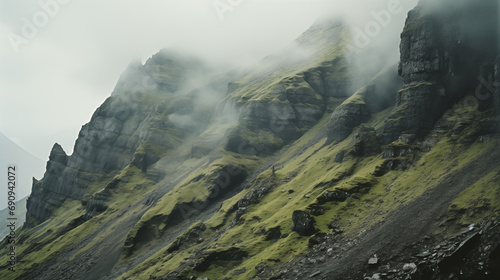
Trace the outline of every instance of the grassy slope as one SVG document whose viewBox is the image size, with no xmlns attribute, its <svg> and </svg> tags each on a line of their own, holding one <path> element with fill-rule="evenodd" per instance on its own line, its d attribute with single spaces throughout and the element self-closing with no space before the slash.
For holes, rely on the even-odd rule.
<svg viewBox="0 0 500 280">
<path fill-rule="evenodd" d="M 29 271 L 37 265 L 51 260 L 64 252 L 72 251 L 75 244 L 82 244 L 80 248 L 66 261 L 70 261 L 83 252 L 91 252 L 110 236 L 116 235 L 120 224 L 126 223 L 138 212 L 144 212 L 146 207 L 140 201 L 158 188 L 157 184 L 133 165 L 129 165 L 119 172 L 113 172 L 109 174 L 90 174 L 98 179 L 89 186 L 82 201 L 86 201 L 95 194 L 105 191 L 105 186 L 113 180 L 122 180 L 119 184 L 109 191 L 110 195 L 107 210 L 102 214 L 90 220 L 75 228 L 67 228 L 71 222 L 85 214 L 85 208 L 81 202 L 66 198 L 65 202 L 56 212 L 53 218 L 34 228 L 25 230 L 17 229 L 18 236 L 16 249 L 18 266 L 15 273 L 11 273 L 4 269 L 0 270 L 0 278 L 7 277 L 18 277 Z M 137 97 L 135 101 L 139 106 L 137 112 L 128 122 L 143 121 L 143 125 L 148 127 L 156 133 L 164 135 L 167 146 L 160 146 L 147 142 L 139 146 L 135 153 L 139 156 L 149 152 L 158 157 L 169 155 L 174 159 L 166 163 L 159 162 L 160 168 L 164 173 L 183 174 L 178 171 L 186 172 L 186 166 L 199 164 L 197 162 L 183 161 L 183 157 L 189 154 L 190 143 L 192 139 L 181 136 L 174 128 L 154 128 L 160 122 L 168 122 L 169 104 L 183 98 L 161 91 L 152 91 Z M 156 104 L 161 104 L 166 108 L 163 114 L 153 118 L 147 118 L 151 107 Z M 2 264 L 7 263 L 7 256 L 3 253 L 7 248 L 2 246 L 0 259 Z M 108 102 L 118 97 L 112 97 L 107 100 Z M 124 213 L 123 209 L 131 210 Z M 140 130 L 133 133 L 138 134 Z M 147 120 L 147 124 L 142 120 Z"/>
<path fill-rule="evenodd" d="M 415 159 L 408 170 L 393 170 L 380 177 L 374 175 L 375 171 L 387 160 L 378 155 L 366 158 L 354 158 L 344 163 L 335 163 L 334 159 L 337 153 L 352 141 L 352 136 L 344 141 L 335 145 L 324 145 L 325 139 L 310 143 L 324 125 L 324 120 L 276 158 L 272 159 L 276 167 L 276 176 L 271 175 L 270 169 L 264 171 L 251 183 L 255 185 L 271 177 L 276 187 L 257 204 L 250 206 L 247 213 L 241 217 L 243 222 L 232 226 L 231 221 L 235 214 L 230 209 L 245 194 L 247 190 L 226 201 L 213 218 L 206 222 L 209 228 L 203 236 L 212 243 L 203 243 L 194 245 L 187 250 L 171 253 L 162 250 L 145 262 L 124 275 L 120 279 L 146 278 L 152 276 L 159 276 L 167 274 L 183 264 L 187 258 L 196 258 L 205 255 L 212 250 L 220 250 L 224 248 L 236 247 L 248 252 L 249 256 L 242 261 L 214 261 L 207 271 L 199 272 L 188 268 L 184 269 L 183 276 L 193 275 L 221 279 L 223 275 L 229 279 L 250 279 L 256 275 L 256 266 L 265 264 L 285 263 L 299 254 L 307 252 L 308 237 L 302 237 L 291 231 L 291 215 L 294 210 L 301 209 L 306 210 L 324 190 L 349 189 L 368 181 L 374 183 L 368 192 L 354 195 L 345 202 L 330 202 L 325 204 L 326 210 L 325 214 L 315 217 L 318 229 L 328 233 L 328 223 L 335 219 L 339 221 L 347 236 L 354 236 L 388 217 L 401 205 L 409 203 L 445 180 L 447 175 L 473 161 L 481 152 L 499 143 L 497 139 L 485 143 L 471 142 L 465 138 L 475 130 L 474 125 L 469 126 L 461 136 L 454 135 L 450 130 L 436 131 L 439 136 L 430 136 L 428 140 L 439 139 L 437 143 L 429 146 L 430 150 Z M 468 225 L 500 214 L 499 183 L 499 172 L 498 168 L 486 177 L 478 181 L 459 196 L 449 209 L 449 215 L 457 220 L 453 228 L 443 220 L 443 231 L 447 234 L 454 234 Z M 481 120 L 481 114 L 459 107 L 451 111 L 444 117 L 444 121 L 457 121 L 457 113 L 473 122 Z M 279 240 L 265 241 L 263 234 L 265 230 L 279 225 L 284 236 Z M 333 180 L 338 182 L 328 187 L 314 187 Z M 354 171 L 353 175 L 339 179 L 348 170 Z M 370 124 L 376 126 L 379 120 L 373 119 Z M 293 188 L 295 193 L 282 192 Z M 393 144 L 404 146 L 403 142 Z"/>
<path fill-rule="evenodd" d="M 206 200 L 212 187 L 208 181 L 192 182 L 194 178 L 201 176 L 207 178 L 220 166 L 237 165 L 250 172 L 255 171 L 265 158 L 255 158 L 224 152 L 218 154 L 211 160 L 192 173 L 176 186 L 173 191 L 164 196 L 157 204 L 144 215 L 140 221 L 129 234 L 129 239 L 136 237 L 141 229 L 148 227 L 148 230 L 155 232 L 156 236 L 161 235 L 160 228 L 165 227 L 165 222 L 176 206 L 180 204 L 195 201 L 202 203 Z M 258 69 L 236 82 L 240 89 L 227 97 L 237 99 L 239 103 L 254 102 L 264 102 L 270 104 L 274 102 L 279 102 L 273 94 L 275 86 L 281 85 L 297 88 L 310 86 L 302 80 L 302 72 L 318 66 L 323 62 L 333 60 L 344 52 L 341 47 L 343 40 L 336 44 L 323 45 L 324 41 L 314 47 L 321 48 L 314 51 L 324 54 L 311 60 L 302 61 L 298 59 L 293 61 L 288 65 L 277 70 L 273 69 L 271 75 L 261 75 L 272 66 L 283 64 L 282 57 L 274 57 L 268 58 L 268 63 L 264 62 L 260 67 L 264 69 Z M 203 135 L 221 134 L 227 127 L 215 122 Z M 163 265 L 164 269 L 157 270 L 156 275 L 177 267 L 181 263 L 174 261 L 174 265 Z M 336 37 L 344 35 L 341 26 L 329 31 Z M 246 128 L 240 127 L 252 144 L 260 144 L 255 141 L 251 140 L 253 136 Z M 232 219 L 215 215 L 210 221 L 222 220 L 227 221 Z M 229 200 L 236 201 L 244 195 L 245 190 Z M 148 272 L 152 269 L 151 260 L 147 260 L 143 266 L 149 267 Z M 302 85 L 297 83 L 288 83 L 287 80 L 296 80 L 295 77 L 302 81 Z M 166 247 L 150 258 L 159 258 L 156 256 L 164 254 Z M 232 127 L 242 126 L 237 122 Z M 322 123 L 324 124 L 328 118 L 327 116 Z M 286 54 L 291 50 L 285 50 Z M 229 203 L 225 200 L 224 205 Z M 313 32 L 322 32 L 318 30 Z"/>
<path fill-rule="evenodd" d="M 158 129 L 155 124 L 161 122 L 168 117 L 168 104 L 176 102 L 175 96 L 158 91 L 139 95 L 135 102 L 140 106 L 138 112 L 143 112 L 132 117 L 144 119 L 151 104 L 162 104 L 166 109 L 164 114 L 149 119 L 151 129 L 157 133 L 164 134 L 172 149 L 148 145 L 141 145 L 135 153 L 139 155 L 149 152 L 162 156 L 168 157 L 168 161 L 160 161 L 152 168 L 164 172 L 168 179 L 158 183 L 149 180 L 146 175 L 130 165 L 117 174 L 99 174 L 102 178 L 90 186 L 84 200 L 95 194 L 103 191 L 105 186 L 112 180 L 120 179 L 121 183 L 110 191 L 111 196 L 108 202 L 108 209 L 102 214 L 67 232 L 66 228 L 67 224 L 81 216 L 85 213 L 85 209 L 79 201 L 67 199 L 63 206 L 56 212 L 54 218 L 47 221 L 36 228 L 22 231 L 20 238 L 23 242 L 17 247 L 18 261 L 18 269 L 14 275 L 8 275 L 16 277 L 28 272 L 34 265 L 46 262 L 52 259 L 62 252 L 67 252 L 76 244 L 83 244 L 69 259 L 71 261 L 86 252 L 91 252 L 110 236 L 117 234 L 117 228 L 122 229 L 119 225 L 129 223 L 133 216 L 130 212 L 135 213 L 145 211 L 145 215 L 138 221 L 128 234 L 128 238 L 133 238 L 142 225 L 159 216 L 167 216 L 176 204 L 194 201 L 202 201 L 206 199 L 210 189 L 209 182 L 189 183 L 194 177 L 202 175 L 208 176 L 221 166 L 236 165 L 249 172 L 255 169 L 262 159 L 250 157 L 244 157 L 223 152 L 213 153 L 209 156 L 199 159 L 188 159 L 190 142 L 195 139 L 178 139 L 175 132 Z M 339 54 L 333 51 L 339 48 L 330 48 L 326 56 L 312 62 L 308 60 L 306 64 L 300 62 L 284 71 L 275 71 L 272 77 L 256 78 L 261 81 L 246 88 L 247 91 L 257 87 L 269 89 L 275 81 L 308 69 L 326 58 L 334 58 Z M 163 188 L 166 180 L 176 182 L 174 189 L 165 196 L 151 209 L 142 205 L 141 201 L 155 190 Z M 160 232 L 165 233 L 168 228 L 163 224 L 155 225 L 155 237 L 159 237 Z M 260 92 L 258 100 L 265 100 L 267 95 Z M 156 244 L 156 240 L 152 239 L 148 244 L 149 249 Z M 6 254 L 2 254 L 2 263 L 6 263 Z M 125 208 L 129 208 L 129 212 L 119 211 Z M 169 77 L 159 77 L 163 80 L 169 80 Z M 244 79 L 256 80 L 248 76 Z M 0 276 L 7 271 L 2 269 Z M 245 95 L 240 92 L 237 96 Z"/>
<path fill-rule="evenodd" d="M 78 201 L 67 200 L 55 217 L 36 228 L 23 232 L 25 242 L 17 248 L 21 259 L 17 276 L 27 271 L 36 263 L 44 263 L 77 243 L 81 246 L 71 254 L 69 261 L 78 260 L 79 256 L 92 252 L 112 236 L 121 233 L 124 237 L 118 241 L 117 246 L 137 237 L 140 242 L 130 243 L 134 247 L 131 254 L 122 254 L 117 267 L 121 268 L 131 264 L 139 264 L 122 275 L 118 279 L 147 279 L 152 276 L 161 276 L 176 270 L 185 276 L 195 275 L 217 279 L 249 279 L 256 275 L 256 266 L 283 263 L 307 251 L 308 237 L 303 237 L 291 231 L 293 210 L 307 210 L 324 191 L 338 189 L 351 190 L 361 185 L 372 185 L 366 192 L 354 194 L 345 202 L 329 202 L 324 205 L 325 214 L 315 217 L 318 230 L 328 232 L 328 224 L 335 218 L 348 236 L 355 235 L 391 215 L 399 205 L 408 203 L 435 186 L 449 173 L 474 160 L 478 152 L 498 144 L 496 140 L 484 143 L 474 142 L 467 138 L 474 134 L 473 124 L 459 137 L 448 130 L 436 131 L 438 142 L 429 146 L 430 150 L 415 158 L 409 155 L 396 159 L 412 162 L 408 170 L 393 170 L 378 178 L 375 174 L 386 161 L 381 154 L 363 158 L 353 157 L 342 163 L 334 163 L 337 153 L 351 146 L 355 132 L 344 141 L 333 145 L 326 145 L 326 139 L 320 137 L 330 115 L 326 114 L 319 122 L 303 136 L 274 156 L 265 157 L 245 156 L 218 150 L 209 155 L 190 158 L 190 146 L 196 139 L 179 139 L 167 131 L 161 131 L 177 149 L 166 150 L 159 147 L 140 147 L 136 153 L 144 153 L 146 148 L 166 156 L 151 168 L 165 172 L 164 181 L 154 182 L 132 164 L 117 174 L 108 174 L 89 188 L 89 195 L 101 191 L 110 180 L 119 178 L 122 182 L 112 189 L 108 210 L 61 236 L 60 232 L 68 222 L 82 215 L 85 210 Z M 205 222 L 207 228 L 201 235 L 204 241 L 171 253 L 167 252 L 169 239 L 165 237 L 173 233 L 175 226 L 167 222 L 176 205 L 196 201 L 202 203 L 206 201 L 214 187 L 213 176 L 226 166 L 237 166 L 255 174 L 243 190 L 223 202 L 219 210 Z M 490 186 L 499 186 L 498 169 L 476 183 L 459 197 L 449 208 L 450 220 L 461 226 L 478 221 L 485 217 L 498 214 L 500 201 L 496 189 Z M 276 84 L 286 80 L 339 55 L 333 48 L 311 64 L 276 72 L 263 79 L 251 74 L 238 82 L 241 88 L 233 94 L 237 99 L 272 102 L 278 102 L 272 92 Z M 209 254 L 225 250 L 234 246 L 249 254 L 240 261 L 215 261 L 204 271 L 193 270 L 189 265 L 200 261 Z M 263 197 L 258 204 L 251 205 L 236 225 L 232 223 L 237 202 L 254 187 L 272 185 L 271 191 Z M 457 124 L 466 115 L 472 123 L 482 116 L 462 106 L 451 111 L 445 116 L 445 120 Z M 264 241 L 264 231 L 280 225 L 282 238 L 270 241 Z M 389 110 L 374 115 L 366 125 L 379 128 Z M 144 205 L 145 198 L 156 191 L 165 193 L 154 205 Z M 277 168 L 274 176 L 270 169 L 261 168 L 272 165 Z M 141 229 L 146 229 L 150 235 L 139 235 Z M 359 98 L 353 97 L 346 102 L 360 102 Z M 2 250 L 1 263 L 7 262 Z M 5 270 L 1 270 L 0 277 L 5 277 Z M 150 102 L 166 101 L 154 98 Z M 294 87 L 307 86 L 291 83 Z M 391 144 L 405 146 L 404 142 Z M 291 189 L 296 190 L 291 195 L 287 192 Z M 122 224 L 131 224 L 128 229 Z M 215 133 L 209 129 L 207 134 Z"/>
</svg>

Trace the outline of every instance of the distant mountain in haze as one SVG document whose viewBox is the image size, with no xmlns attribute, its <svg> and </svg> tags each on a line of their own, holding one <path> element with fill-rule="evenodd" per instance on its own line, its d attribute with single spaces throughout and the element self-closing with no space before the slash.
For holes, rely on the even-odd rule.
<svg viewBox="0 0 500 280">
<path fill-rule="evenodd" d="M 16 190 L 16 200 L 19 200 L 29 195 L 31 191 L 32 179 L 33 177 L 37 178 L 41 178 L 43 175 L 45 167 L 45 162 L 22 148 L 0 132 L 0 168 L 2 168 L 2 172 L 0 172 L 0 182 L 4 183 L 7 180 L 6 175 L 6 171 L 8 164 L 13 164 L 17 166 L 18 170 L 18 174 Z M 0 209 L 3 209 L 7 207 L 7 194 L 4 190 L 0 195 Z"/>
<path fill-rule="evenodd" d="M 27 197 L 25 197 L 16 202 L 16 206 L 15 217 L 18 219 L 15 221 L 18 228 L 22 225 L 24 224 L 26 216 L 26 205 Z M 9 216 L 9 211 L 7 208 L 3 208 L 0 212 L 0 217 L 1 221 L 7 221 L 7 217 L 8 218 L 12 216 Z M 0 239 L 2 239 L 10 233 L 10 229 L 8 227 L 4 226 L 0 228 Z"/>
</svg>

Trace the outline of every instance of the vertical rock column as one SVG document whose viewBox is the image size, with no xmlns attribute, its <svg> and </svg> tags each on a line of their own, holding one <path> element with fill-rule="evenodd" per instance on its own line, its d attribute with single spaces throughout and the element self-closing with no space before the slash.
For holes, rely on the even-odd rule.
<svg viewBox="0 0 500 280">
<path fill-rule="evenodd" d="M 478 83 L 477 78 L 485 62 L 492 62 L 498 54 L 497 40 L 499 36 L 498 27 L 498 1 L 494 0 L 475 1 L 469 0 L 458 1 L 442 0 L 440 1 L 421 1 L 415 9 L 409 12 L 401 38 L 400 50 L 401 58 L 399 73 L 403 80 L 404 86 L 397 94 L 397 108 L 388 118 L 383 129 L 384 142 L 388 143 L 393 141 L 403 134 L 419 136 L 425 135 L 446 110 L 476 88 Z"/>
</svg>

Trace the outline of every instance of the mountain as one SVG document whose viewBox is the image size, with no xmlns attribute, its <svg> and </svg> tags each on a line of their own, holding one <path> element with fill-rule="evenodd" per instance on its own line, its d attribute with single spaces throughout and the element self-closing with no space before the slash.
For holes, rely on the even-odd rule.
<svg viewBox="0 0 500 280">
<path fill-rule="evenodd" d="M 16 194 L 16 200 L 20 200 L 30 194 L 32 182 L 34 177 L 38 178 L 42 177 L 45 164 L 42 160 L 34 156 L 9 139 L 8 137 L 1 133 L 0 134 L 0 155 L 1 153 L 0 162 L 1 166 L 6 169 L 8 165 L 12 164 L 18 167 Z M 6 199 L 7 192 L 1 194 L 2 199 L 0 202 L 0 209 L 3 209 L 7 207 L 7 197 Z M 7 182 L 7 171 L 0 173 L 0 182 Z"/>
<path fill-rule="evenodd" d="M 351 56 L 369 57 L 370 47 L 351 53 L 354 35 L 350 26 L 341 20 L 319 20 L 288 47 L 263 59 L 256 67 L 226 71 L 187 54 L 168 49 L 161 50 L 144 63 L 132 62 L 122 75 L 110 97 L 96 111 L 80 132 L 71 156 L 55 143 L 42 179 L 34 181 L 27 204 L 26 225 L 16 233 L 16 272 L 9 272 L 7 238 L 1 246 L 0 277 L 10 279 L 406 279 L 498 279 L 500 275 L 500 150 L 500 33 L 498 0 L 421 1 L 409 14 L 401 34 L 400 63 L 371 67 L 361 75 Z"/>
</svg>

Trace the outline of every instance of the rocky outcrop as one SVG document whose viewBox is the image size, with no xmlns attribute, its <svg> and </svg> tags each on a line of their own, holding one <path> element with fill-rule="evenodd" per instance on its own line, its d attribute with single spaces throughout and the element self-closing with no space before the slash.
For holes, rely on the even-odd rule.
<svg viewBox="0 0 500 280">
<path fill-rule="evenodd" d="M 303 236 L 308 236 L 312 235 L 317 232 L 317 230 L 314 225 L 315 225 L 315 219 L 312 217 L 306 212 L 299 210 L 297 210 L 293 212 L 292 219 L 293 223 L 292 230 Z"/>
<path fill-rule="evenodd" d="M 366 157 L 371 156 L 377 154 L 381 151 L 379 138 L 374 128 L 363 126 L 361 126 L 358 131 L 354 136 L 352 141 L 351 146 L 347 154 L 358 157 Z"/>
<path fill-rule="evenodd" d="M 285 50 L 283 54 L 269 57 L 264 60 L 264 64 L 270 64 L 269 69 L 258 69 L 240 81 L 234 82 L 229 85 L 229 94 L 218 108 L 216 123 L 219 128 L 228 119 L 228 115 L 233 116 L 235 127 L 230 127 L 226 133 L 224 148 L 229 151 L 245 154 L 271 154 L 285 145 L 297 139 L 318 122 L 324 115 L 333 98 L 346 98 L 352 94 L 352 81 L 347 60 L 338 50 L 344 48 L 342 34 L 345 30 L 344 26 L 338 22 L 325 22 L 312 27 L 298 38 L 293 46 Z M 223 108 L 231 108 L 229 115 L 224 113 Z M 273 68 L 276 72 L 265 75 Z M 336 55 L 332 55 L 334 47 Z M 318 32 L 323 35 L 318 37 Z"/>
<path fill-rule="evenodd" d="M 351 77 L 348 76 L 348 70 L 346 71 L 348 64 L 345 58 L 339 57 L 316 68 L 311 69 L 304 73 L 304 80 L 318 93 L 323 96 L 339 98 L 345 98 L 350 96 L 353 87 Z"/>
<path fill-rule="evenodd" d="M 493 106 L 499 108 L 500 108 L 500 57 L 499 55 L 496 59 L 494 69 L 494 74 L 495 72 L 494 79 L 494 86 L 495 92 L 493 98 Z"/>
<path fill-rule="evenodd" d="M 44 220 L 48 218 L 54 210 L 61 206 L 64 201 L 65 195 L 59 193 L 65 191 L 67 195 L 77 196 L 78 194 L 70 192 L 72 190 L 60 189 L 62 188 L 57 189 L 58 183 L 68 161 L 68 157 L 60 145 L 56 143 L 53 147 L 49 156 L 49 160 L 47 163 L 45 175 L 47 179 L 47 183 L 37 180 L 33 180 L 33 188 L 31 196 L 27 199 L 27 208 L 28 210 L 26 220 L 26 225 L 28 226 L 32 225 L 39 220 Z"/>
<path fill-rule="evenodd" d="M 372 114 L 379 112 L 394 105 L 394 97 L 401 84 L 400 80 L 395 73 L 396 66 L 392 66 L 384 69 L 369 82 L 369 84 L 361 89 L 335 109 L 330 118 L 327 127 L 327 132 L 329 141 L 343 141 L 353 132 L 354 128 L 367 121 Z"/>
<path fill-rule="evenodd" d="M 248 100 L 239 96 L 238 92 L 224 100 L 221 108 L 230 106 L 224 104 L 235 104 L 235 116 L 239 126 L 228 131 L 225 147 L 228 151 L 246 154 L 270 154 L 291 141 L 298 138 L 308 129 L 316 124 L 326 111 L 326 100 L 329 88 L 325 83 L 326 78 L 321 76 L 321 71 L 317 69 L 285 78 L 275 85 L 271 85 L 266 91 L 270 97 L 257 100 Z M 225 117 L 222 113 L 218 117 Z M 241 91 L 249 90 L 246 88 Z"/>
<path fill-rule="evenodd" d="M 87 194 L 89 185 L 103 183 L 102 189 L 115 174 L 131 163 L 145 173 L 149 172 L 148 168 L 157 162 L 165 151 L 183 143 L 182 139 L 197 132 L 197 130 L 183 125 L 171 118 L 173 114 L 184 115 L 189 113 L 189 107 L 195 97 L 193 92 L 189 97 L 177 95 L 176 91 L 182 89 L 189 79 L 198 79 L 206 69 L 202 62 L 164 50 L 150 58 L 143 66 L 137 62 L 130 64 L 118 83 L 113 93 L 94 113 L 90 121 L 81 128 L 71 156 L 66 155 L 58 143 L 53 147 L 43 179 L 33 183 L 32 193 L 27 204 L 27 226 L 33 226 L 49 218 L 53 211 L 62 205 L 67 198 L 81 201 L 86 207 L 86 218 L 90 218 L 107 209 L 105 203 L 110 194 L 105 193 Z M 209 120 L 203 119 L 197 124 L 206 125 Z M 150 178 L 162 179 L 154 174 Z M 89 198 L 83 199 L 86 194 Z"/>
<path fill-rule="evenodd" d="M 92 196 L 88 201 L 82 201 L 82 205 L 83 203 L 86 208 L 86 212 L 84 216 L 85 219 L 87 220 L 96 216 L 103 212 L 108 208 L 107 203 L 109 199 L 111 196 L 109 188 L 105 188 L 105 189 L 93 195 Z"/>
<path fill-rule="evenodd" d="M 268 228 L 270 229 L 266 230 L 264 240 L 267 240 L 265 241 L 280 239 L 282 234 L 281 233 L 281 227 L 279 226 L 275 226 L 277 227 Z"/>
<path fill-rule="evenodd" d="M 259 203 L 264 196 L 276 188 L 277 184 L 274 180 L 274 176 L 273 176 L 255 184 L 248 193 L 241 198 L 233 207 L 236 212 L 236 214 L 232 221 L 233 224 L 237 224 L 242 216 L 247 213 L 247 210 L 250 205 L 254 205 Z"/>
<path fill-rule="evenodd" d="M 207 228 L 205 224 L 199 222 L 195 224 L 186 232 L 186 233 L 180 236 L 167 248 L 167 253 L 171 253 L 178 250 L 183 247 L 185 248 L 193 244 L 199 243 L 203 241 L 204 240 L 200 237 L 206 229 Z"/>
<path fill-rule="evenodd" d="M 442 115 L 446 109 L 469 93 L 474 91 L 479 82 L 477 78 L 479 74 L 481 64 L 488 61 L 492 62 L 498 53 L 498 1 L 493 0 L 481 1 L 454 1 L 444 0 L 438 4 L 427 1 L 423 1 L 413 10 L 409 12 L 401 39 L 400 49 L 401 57 L 398 71 L 403 80 L 404 85 L 397 95 L 396 103 L 397 108 L 387 120 L 382 133 L 386 143 L 395 140 L 404 131 L 417 135 L 427 132 Z"/>
<path fill-rule="evenodd" d="M 322 194 L 318 197 L 317 198 L 318 204 L 324 204 L 327 202 L 331 202 L 335 201 L 338 202 L 342 202 L 346 201 L 349 197 L 350 193 L 347 192 L 342 190 L 335 190 L 333 191 L 327 191 Z"/>
<path fill-rule="evenodd" d="M 244 251 L 236 247 L 232 247 L 224 250 L 215 250 L 211 252 L 207 252 L 200 260 L 199 262 L 195 264 L 194 269 L 199 272 L 206 271 L 209 267 L 211 265 L 218 262 L 241 261 L 243 258 L 248 256 L 248 252 Z"/>
<path fill-rule="evenodd" d="M 90 122 L 82 127 L 75 145 L 74 152 L 71 156 L 65 155 L 60 146 L 56 144 L 52 150 L 43 179 L 33 184 L 32 193 L 29 199 L 27 225 L 31 226 L 43 221 L 49 217 L 54 209 L 62 205 L 66 198 L 81 200 L 85 194 L 87 189 L 93 182 L 114 171 L 124 168 L 130 161 L 141 140 L 139 137 L 132 137 L 132 133 L 138 128 L 139 124 L 135 119 L 131 119 L 135 106 L 131 104 L 125 104 L 123 99 L 118 97 L 110 97 L 95 112 Z"/>
<path fill-rule="evenodd" d="M 367 106 L 363 100 L 359 96 L 355 95 L 349 99 L 337 108 L 332 114 L 328 123 L 327 127 L 329 139 L 332 141 L 341 141 L 345 139 L 352 133 L 353 129 L 370 118 L 370 114 Z"/>
<path fill-rule="evenodd" d="M 500 229 L 498 221 L 488 221 L 477 227 L 473 224 L 468 231 L 451 239 L 438 243 L 428 239 L 409 247 L 407 251 L 403 252 L 402 263 L 391 263 L 389 270 L 389 265 L 382 265 L 377 268 L 368 275 L 372 275 L 371 279 L 377 279 L 383 275 L 390 276 L 394 279 L 403 279 L 408 278 L 422 280 L 455 279 L 498 279 L 500 276 L 500 269 L 498 268 L 499 252 L 498 238 L 500 237 Z M 383 260 L 384 264 L 388 260 Z"/>
</svg>

